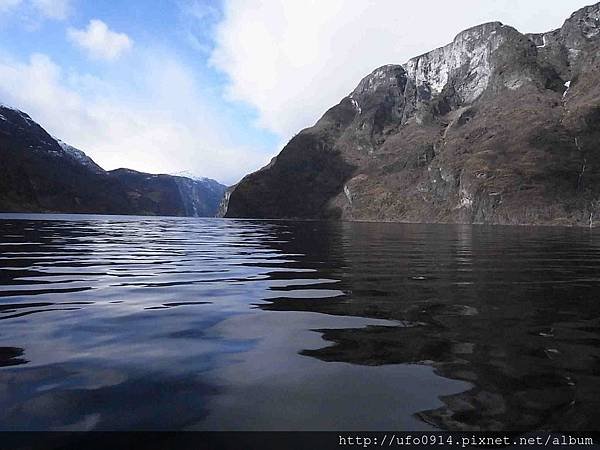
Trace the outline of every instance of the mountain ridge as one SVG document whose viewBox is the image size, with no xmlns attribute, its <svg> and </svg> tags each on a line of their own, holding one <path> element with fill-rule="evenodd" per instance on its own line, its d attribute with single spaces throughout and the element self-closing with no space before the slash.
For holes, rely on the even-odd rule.
<svg viewBox="0 0 600 450">
<path fill-rule="evenodd" d="M 329 109 L 315 125 L 299 132 L 269 165 L 243 178 L 230 192 L 221 208 L 226 217 L 370 220 L 429 222 L 570 225 L 589 225 L 600 212 L 598 181 L 600 175 L 599 124 L 600 110 L 599 69 L 600 35 L 600 3 L 575 11 L 560 28 L 545 33 L 525 34 L 499 22 L 484 23 L 460 32 L 451 43 L 399 64 L 384 65 L 362 79 L 356 88 L 337 105 Z"/>
<path fill-rule="evenodd" d="M 82 151 L 50 135 L 24 111 L 0 104 L 0 212 L 38 212 L 194 216 L 214 216 L 226 187 L 211 179 L 195 180 L 188 178 L 164 174 L 150 174 L 129 169 L 104 170 Z"/>
</svg>

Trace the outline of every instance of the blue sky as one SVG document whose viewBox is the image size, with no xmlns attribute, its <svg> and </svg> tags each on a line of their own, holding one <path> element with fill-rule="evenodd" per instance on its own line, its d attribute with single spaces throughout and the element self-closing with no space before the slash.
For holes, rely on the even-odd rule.
<svg viewBox="0 0 600 450">
<path fill-rule="evenodd" d="M 151 5 L 146 1 L 64 1 L 65 14 L 53 17 L 28 0 L 0 8 L 0 82 L 0 102 L 23 109 L 54 135 L 85 151 L 104 167 L 110 169 L 125 166 L 153 172 L 185 173 L 216 178 L 226 183 L 234 183 L 246 172 L 260 167 L 273 156 L 281 137 L 266 128 L 256 126 L 257 113 L 251 104 L 223 99 L 228 76 L 208 63 L 213 46 L 212 33 L 221 16 L 220 2 L 157 1 Z M 110 32 L 126 35 L 130 44 L 114 57 L 93 52 L 72 40 L 70 31 L 85 33 L 91 20 L 102 21 Z M 39 78 L 50 86 L 33 96 L 27 94 L 28 87 L 23 78 Z M 78 95 L 77 102 L 91 105 L 91 111 L 80 105 L 69 108 L 59 104 L 61 93 Z M 130 124 L 130 130 L 108 130 L 109 115 Z M 136 115 L 156 130 L 141 130 L 135 139 L 135 122 L 129 115 Z M 2 75 L 2 65 L 5 73 L 15 66 L 19 69 L 7 83 L 8 74 Z M 173 128 L 173 123 L 185 127 L 188 135 Z M 160 110 L 160 114 L 151 114 L 152 109 Z M 45 73 L 60 71 L 58 76 Z"/>
<path fill-rule="evenodd" d="M 127 167 L 150 172 L 185 173 L 214 178 L 230 185 L 268 162 L 294 133 L 313 124 L 324 111 L 353 89 L 360 79 L 379 65 L 404 62 L 409 58 L 450 42 L 458 31 L 485 21 L 499 20 L 525 32 L 540 32 L 559 27 L 570 13 L 591 1 L 535 0 L 473 0 L 402 2 L 391 0 L 141 0 L 0 0 L 0 102 L 25 110 L 50 133 L 83 150 L 105 168 Z"/>
</svg>

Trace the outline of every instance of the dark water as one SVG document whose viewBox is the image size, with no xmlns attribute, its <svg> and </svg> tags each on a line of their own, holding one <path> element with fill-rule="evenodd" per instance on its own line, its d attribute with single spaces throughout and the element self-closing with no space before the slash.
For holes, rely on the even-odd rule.
<svg viewBox="0 0 600 450">
<path fill-rule="evenodd" d="M 188 219 L 63 216 L 4 216 L 0 218 L 0 430 L 81 429 L 317 430 L 518 429 L 600 430 L 600 234 L 582 229 L 307 223 Z"/>
</svg>

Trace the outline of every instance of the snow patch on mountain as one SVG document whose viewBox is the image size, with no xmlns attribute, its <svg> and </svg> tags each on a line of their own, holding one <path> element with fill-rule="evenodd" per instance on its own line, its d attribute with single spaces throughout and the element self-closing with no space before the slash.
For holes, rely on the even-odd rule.
<svg viewBox="0 0 600 450">
<path fill-rule="evenodd" d="M 60 140 L 61 139 L 54 138 L 61 148 L 66 155 L 76 162 L 92 170 L 97 173 L 103 173 L 104 171 L 100 166 L 96 164 L 93 160 L 82 151 Z"/>
<path fill-rule="evenodd" d="M 214 192 L 219 192 L 224 189 L 224 185 L 215 180 L 205 177 L 200 177 L 196 175 L 189 171 L 181 171 L 176 173 L 170 174 L 174 176 L 186 178 L 203 185 L 209 189 Z"/>
<path fill-rule="evenodd" d="M 564 85 L 566 88 L 566 89 L 563 94 L 563 98 L 565 98 L 567 95 L 569 91 L 571 83 L 570 79 L 569 81 L 565 82 Z"/>
<path fill-rule="evenodd" d="M 21 119 L 25 121 L 26 125 L 31 127 L 31 126 L 35 125 L 35 123 L 28 114 L 18 109 L 4 104 L 0 102 L 0 108 L 2 108 L 10 111 L 18 115 Z M 4 116 L 2 116 L 4 121 L 5 121 L 9 120 Z"/>
</svg>

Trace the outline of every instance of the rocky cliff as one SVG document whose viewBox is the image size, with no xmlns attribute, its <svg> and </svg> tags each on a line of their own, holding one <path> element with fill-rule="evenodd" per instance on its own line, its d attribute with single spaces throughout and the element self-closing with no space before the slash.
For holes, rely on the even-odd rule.
<svg viewBox="0 0 600 450">
<path fill-rule="evenodd" d="M 229 194 L 223 208 L 227 217 L 279 218 L 323 218 L 428 222 L 589 225 L 600 219 L 600 47 L 600 3 L 575 12 L 560 29 L 541 34 L 525 34 L 498 22 L 488 23 L 461 32 L 451 43 L 400 65 L 385 65 L 364 78 L 353 92 L 332 108 L 312 127 L 299 132 L 266 167 L 245 177 Z"/>
<path fill-rule="evenodd" d="M 51 136 L 24 112 L 0 105 L 0 212 L 53 212 L 76 213 L 161 215 L 188 216 L 214 216 L 226 188 L 215 181 L 206 179 L 196 180 L 190 178 L 167 175 L 155 175 L 124 169 L 105 171 L 83 152 Z"/>
</svg>

